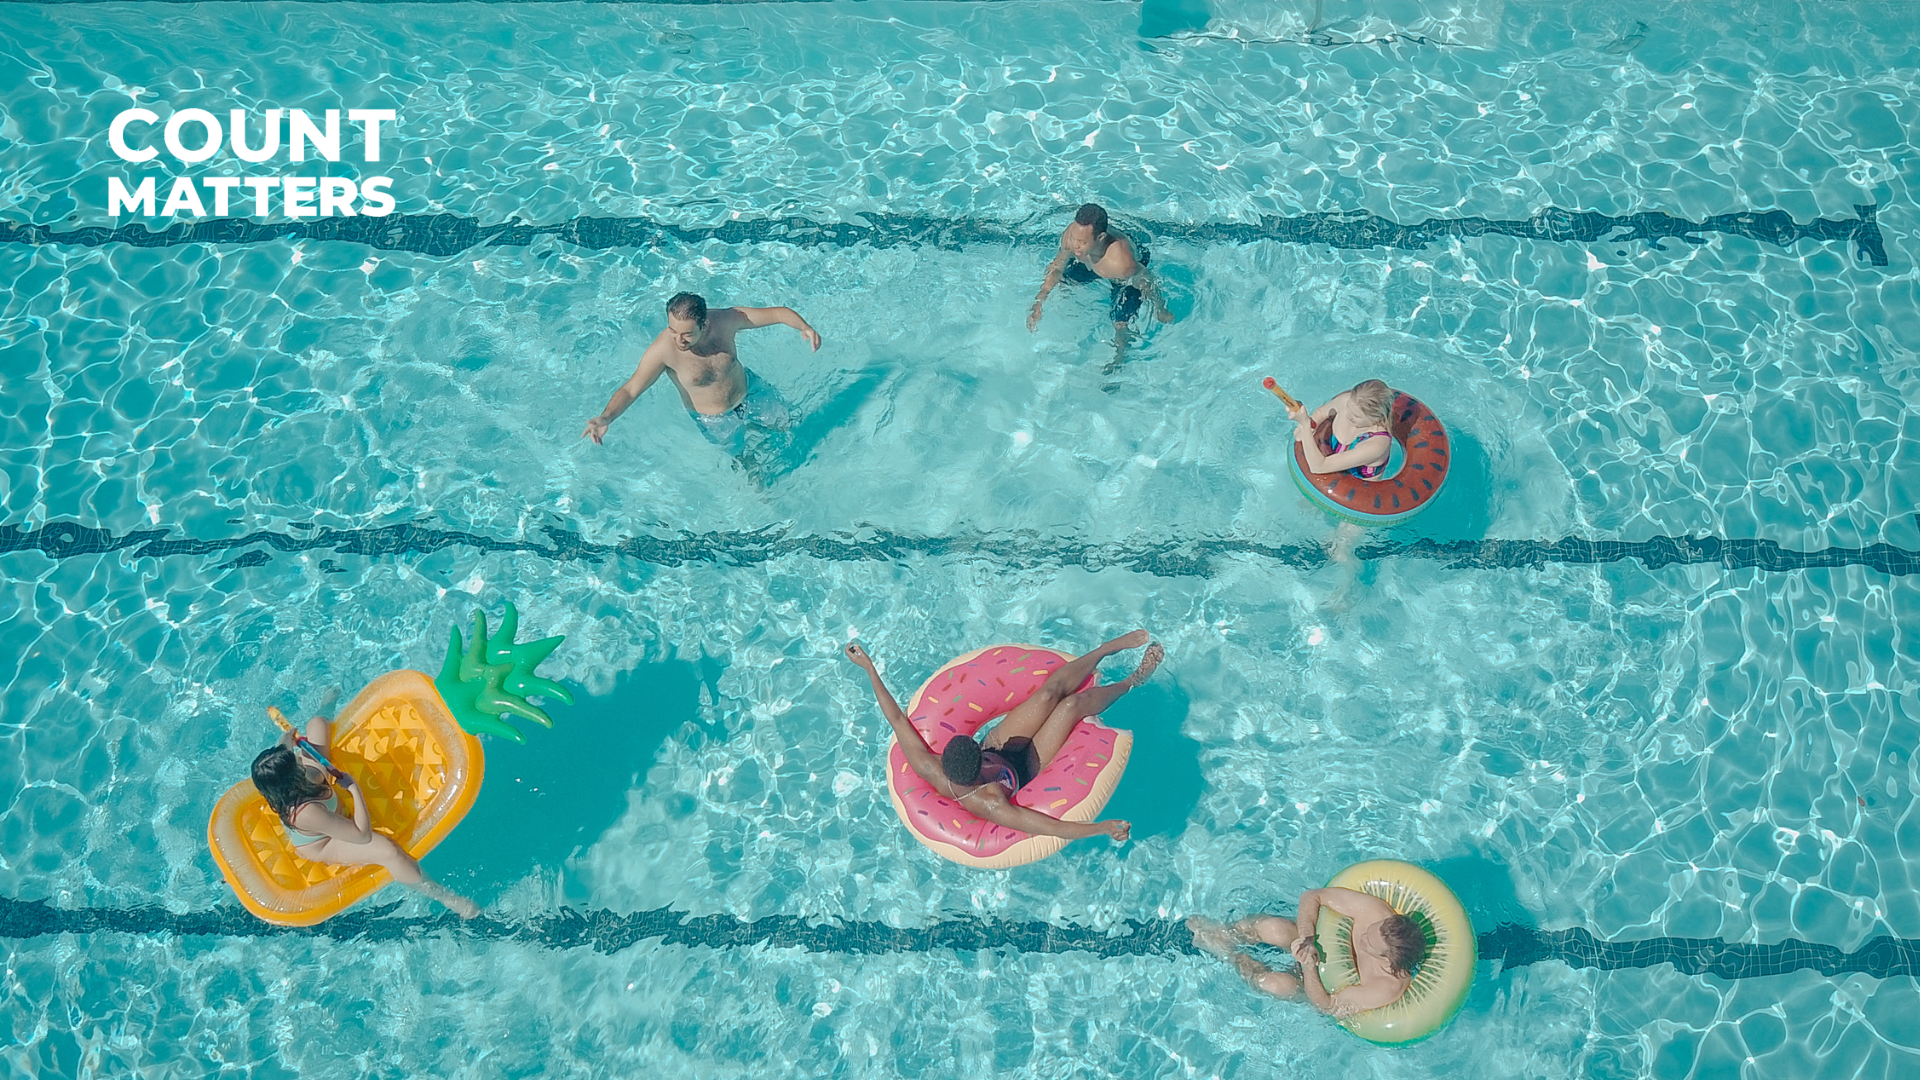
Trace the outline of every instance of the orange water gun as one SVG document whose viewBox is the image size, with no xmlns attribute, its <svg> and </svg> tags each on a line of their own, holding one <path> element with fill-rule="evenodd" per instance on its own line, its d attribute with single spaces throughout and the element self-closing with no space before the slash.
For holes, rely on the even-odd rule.
<svg viewBox="0 0 1920 1080">
<path fill-rule="evenodd" d="M 1273 377 L 1269 376 L 1263 380 L 1263 387 L 1280 399 L 1290 410 L 1303 408 L 1300 402 L 1289 395 L 1277 382 Z"/>
<path fill-rule="evenodd" d="M 314 745 L 292 725 L 278 708 L 270 705 L 266 710 L 270 718 L 287 733 L 294 735 L 296 746 L 308 755 L 336 780 L 345 780 L 347 775 L 333 765 Z"/>
</svg>

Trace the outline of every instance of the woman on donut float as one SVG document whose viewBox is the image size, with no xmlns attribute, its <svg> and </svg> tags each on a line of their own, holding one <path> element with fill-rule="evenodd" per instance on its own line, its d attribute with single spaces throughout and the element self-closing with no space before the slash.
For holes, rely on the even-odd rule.
<svg viewBox="0 0 1920 1080">
<path fill-rule="evenodd" d="M 1072 840 L 1105 834 L 1120 843 L 1129 839 L 1130 823 L 1119 820 L 1082 823 L 1061 820 L 1013 802 L 1011 797 L 1049 765 L 1083 718 L 1095 716 L 1127 692 L 1145 682 L 1164 657 L 1164 649 L 1140 629 L 1063 664 L 979 740 L 967 734 L 953 734 L 938 753 L 932 749 L 883 682 L 870 656 L 857 643 L 846 646 L 846 656 L 868 673 L 875 696 L 911 768 L 924 781 L 985 821 L 1023 833 Z M 1087 687 L 1099 662 L 1107 656 L 1144 645 L 1147 649 L 1135 671 L 1121 682 Z"/>
</svg>

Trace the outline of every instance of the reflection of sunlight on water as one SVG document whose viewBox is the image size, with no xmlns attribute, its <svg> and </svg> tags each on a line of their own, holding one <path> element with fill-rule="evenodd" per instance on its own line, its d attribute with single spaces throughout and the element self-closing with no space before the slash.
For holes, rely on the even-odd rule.
<svg viewBox="0 0 1920 1080">
<path fill-rule="evenodd" d="M 1390 538 L 1763 536 L 1799 549 L 1916 539 L 1904 477 L 1915 364 L 1896 290 L 1914 248 L 1908 214 L 1883 215 L 1893 277 L 1857 274 L 1844 241 L 1547 244 L 1483 235 L 1411 252 L 1270 243 L 1151 243 L 1179 322 L 1145 328 L 1108 394 L 1103 289 L 1063 287 L 1027 332 L 1047 244 L 798 245 L 476 248 L 446 259 L 325 242 L 155 249 L 0 246 L 30 374 L 7 385 L 4 524 L 65 520 L 202 537 L 412 522 L 519 538 L 556 523 L 592 538 L 782 527 L 799 537 L 869 529 L 955 539 L 951 553 L 842 564 L 799 553 L 752 565 L 563 562 L 459 547 L 396 557 L 320 552 L 222 568 L 223 559 L 5 555 L 14 582 L 8 744 L 0 895 L 203 911 L 224 904 L 199 821 L 265 738 L 256 707 L 439 659 L 446 625 L 509 597 L 540 632 L 568 634 L 556 673 L 603 697 L 597 719 L 496 753 L 492 809 L 442 853 L 525 912 L 567 904 L 927 924 L 961 911 L 1080 923 L 1281 906 L 1352 859 L 1390 853 L 1439 864 L 1480 918 L 1747 941 L 1918 935 L 1898 831 L 1913 772 L 1907 635 L 1915 581 L 1849 568 L 1781 573 L 1623 564 L 1475 570 L 1409 558 L 1367 562 L 1341 607 L 1338 572 L 1223 555 L 1204 578 L 1010 564 L 977 541 L 1028 551 L 1206 538 L 1311 544 L 1329 531 L 1285 477 L 1285 426 L 1260 376 L 1317 401 L 1375 374 L 1433 404 L 1461 447 L 1448 500 Z M 1021 57 L 999 48 L 998 12 L 939 5 L 866 17 L 769 4 L 683 12 L 640 32 L 582 13 L 587 37 L 527 39 L 503 7 L 381 35 L 316 7 L 312 31 L 410 95 L 409 198 L 489 223 L 631 213 L 713 221 L 876 211 L 1057 225 L 1079 197 L 1103 197 L 1147 220 L 1224 221 L 1357 208 L 1393 219 L 1527 218 L 1542 207 L 1706 215 L 1781 205 L 1800 220 L 1910 203 L 1880 135 L 1912 120 L 1910 45 L 1862 30 L 1843 6 L 1776 16 L 1701 5 L 1647 33 L 1609 12 L 1470 4 L 1409 14 L 1486 36 L 1484 50 L 1396 44 L 1390 53 L 1176 41 L 1144 50 L 1109 5 L 1026 5 Z M 426 935 L 368 968 L 363 944 L 302 937 L 169 945 L 102 934 L 21 942 L 8 962 L 34 1071 L 181 1072 L 163 1052 L 326 1075 L 344 1058 L 420 1074 L 682 1072 L 692 1075 L 1052 1075 L 1063 1058 L 1122 1073 L 1164 1056 L 1192 1073 L 1446 1075 L 1680 1075 L 1754 1066 L 1768 1075 L 1901 1074 L 1913 988 L 1800 974 L 1726 985 L 1655 970 L 1604 974 L 1544 964 L 1484 978 L 1454 1031 L 1410 1054 L 1382 1056 L 1197 960 L 1002 953 L 869 956 L 644 944 L 612 956 Z M 1169 646 L 1164 672 L 1118 714 L 1137 732 L 1135 844 L 1082 843 L 1047 863 L 984 877 L 931 859 L 898 826 L 879 774 L 886 729 L 839 639 L 864 641 L 902 696 L 949 656 L 996 639 L 1078 648 L 1144 623 Z M 827 336 L 817 355 L 783 327 L 744 336 L 742 358 L 802 409 L 794 438 L 750 474 L 707 444 L 662 384 L 594 446 L 579 439 L 683 287 L 722 303 L 794 305 Z M 95 166 L 77 159 L 98 110 L 46 107 L 27 90 L 8 107 L 49 133 L 17 170 L 23 219 L 64 221 Z M 190 13 L 141 42 L 159 72 L 233 69 L 210 15 Z M 531 115 L 553 126 L 558 170 L 526 170 L 476 151 Z M 264 52 L 281 93 L 334 94 L 332 69 Z M 1755 42 L 1791 42 L 1807 70 L 1790 76 L 1720 59 Z M 109 51 L 128 41 L 109 13 L 71 12 L 63 29 Z M 7 9 L 5 43 L 44 40 L 45 12 Z M 1380 11 L 1328 3 L 1324 31 L 1357 35 Z M 366 1018 L 314 971 L 358 971 Z M 135 986 L 161 1005 L 153 1022 L 99 986 Z M 1247 35 L 1254 15 L 1221 3 L 1215 16 Z M 1671 162 L 1646 147 L 1712 146 Z M 216 1017 L 182 1037 L 171 1017 Z"/>
</svg>

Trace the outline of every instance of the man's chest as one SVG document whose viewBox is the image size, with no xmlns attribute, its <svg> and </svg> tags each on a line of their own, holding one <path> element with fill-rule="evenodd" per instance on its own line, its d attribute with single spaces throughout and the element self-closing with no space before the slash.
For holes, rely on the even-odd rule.
<svg viewBox="0 0 1920 1080">
<path fill-rule="evenodd" d="M 683 383 L 693 386 L 707 386 L 726 378 L 737 364 L 735 356 L 730 352 L 703 354 L 680 352 L 669 361 L 669 366 Z"/>
</svg>

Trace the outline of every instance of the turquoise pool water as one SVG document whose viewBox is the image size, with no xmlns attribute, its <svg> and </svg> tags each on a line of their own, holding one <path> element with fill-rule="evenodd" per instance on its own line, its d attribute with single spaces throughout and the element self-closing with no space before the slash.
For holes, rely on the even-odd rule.
<svg viewBox="0 0 1920 1080">
<path fill-rule="evenodd" d="M 1919 546 L 1915 185 L 1919 15 L 1906 4 L 1215 4 L 1204 26 L 1145 40 L 1137 4 L 1049 3 L 28 5 L 0 6 L 0 526 L 0 897 L 104 914 L 103 929 L 0 939 L 0 1060 L 10 1074 L 57 1076 L 1098 1076 L 1901 1077 L 1920 1067 L 1914 979 L 1804 970 L 1743 978 L 1487 962 L 1456 1024 L 1415 1049 L 1379 1051 L 1297 1007 L 1255 999 L 1221 963 L 1178 953 L 821 949 L 645 940 L 611 951 L 413 927 L 378 939 L 141 931 L 138 921 L 236 910 L 203 841 L 208 810 L 270 737 L 261 706 L 307 707 L 397 666 L 436 670 L 448 624 L 513 600 L 528 630 L 569 635 L 546 669 L 587 692 L 523 746 L 489 744 L 489 783 L 472 817 L 425 865 L 508 923 L 573 909 L 919 928 L 979 917 L 1095 929 L 1282 905 L 1358 858 L 1405 857 L 1456 881 L 1478 923 L 1762 944 L 1919 937 L 1914 564 L 1579 561 L 1526 543 L 1761 539 L 1789 552 Z M 838 648 L 857 634 L 903 695 L 952 655 L 1001 639 L 1080 649 L 1142 625 L 1168 645 L 1161 676 L 1108 714 L 1140 743 L 1110 812 L 1136 822 L 1132 845 L 1087 842 L 1015 872 L 980 873 L 933 859 L 899 827 L 882 787 L 883 722 Z M 394 233 L 363 242 L 262 236 L 143 246 L 105 239 L 106 124 L 132 101 L 181 107 L 396 107 Z M 1316 553 L 1330 530 L 1289 484 L 1267 373 L 1315 401 L 1373 374 L 1436 405 L 1455 435 L 1460 469 L 1439 506 L 1366 551 L 1356 582 Z M 779 327 L 743 338 L 742 358 L 804 414 L 792 445 L 736 466 L 657 387 L 596 447 L 578 439 L 683 287 L 722 303 L 791 304 L 827 338 L 818 354 Z M 1090 197 L 1149 242 L 1179 322 L 1150 329 L 1112 376 L 1102 295 L 1063 288 L 1034 335 L 1023 324 L 1056 231 Z M 1849 232 L 1775 243 L 1736 223 L 1653 242 L 1626 238 L 1640 213 L 1690 221 L 1781 210 L 1797 223 L 1862 221 L 1869 206 L 1884 266 Z M 1518 225 L 1386 248 L 1274 224 L 1337 211 L 1408 226 L 1479 218 Z M 645 243 L 587 243 L 569 221 L 651 222 Z M 556 231 L 426 245 L 454 219 Z M 105 551 L 63 525 L 206 544 Z M 1616 221 L 1576 239 L 1573 212 Z M 400 919 L 435 909 L 392 891 Z"/>
</svg>

